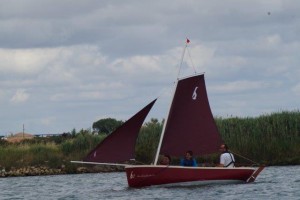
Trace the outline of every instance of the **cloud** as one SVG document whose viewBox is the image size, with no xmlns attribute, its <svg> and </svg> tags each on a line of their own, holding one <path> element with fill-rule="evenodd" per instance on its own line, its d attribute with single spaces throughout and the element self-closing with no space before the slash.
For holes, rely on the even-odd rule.
<svg viewBox="0 0 300 200">
<path fill-rule="evenodd" d="M 29 99 L 30 95 L 27 93 L 25 89 L 20 89 L 16 91 L 16 92 L 10 100 L 13 103 L 21 103 L 25 102 Z"/>
<path fill-rule="evenodd" d="M 41 124 L 48 126 L 53 125 L 55 123 L 56 119 L 56 117 L 48 117 L 44 118 L 40 120 L 41 122 Z"/>
<path fill-rule="evenodd" d="M 0 72 L 3 74 L 7 74 L 12 73 L 16 74 L 29 75 L 38 73 L 42 68 L 43 66 L 47 64 L 44 60 L 48 60 L 49 54 L 44 54 L 44 50 L 39 49 L 41 50 L 35 49 L 36 50 L 20 49 L 0 49 Z"/>
<path fill-rule="evenodd" d="M 292 86 L 292 91 L 296 96 L 300 96 L 300 82 L 297 84 L 293 87 Z"/>
<path fill-rule="evenodd" d="M 97 116 L 119 117 L 125 120 L 135 111 L 156 96 L 170 98 L 174 81 L 176 80 L 186 37 L 191 40 L 180 71 L 181 77 L 194 73 L 194 68 L 199 72 L 205 72 L 207 88 L 213 113 L 223 116 L 238 115 L 255 115 L 280 108 L 293 108 L 298 107 L 300 69 L 298 53 L 300 49 L 299 33 L 300 29 L 300 4 L 293 1 L 272 0 L 266 1 L 255 0 L 251 1 L 233 1 L 221 3 L 217 0 L 206 1 L 202 0 L 174 1 L 167 0 L 157 3 L 136 1 L 106 1 L 88 0 L 84 1 L 30 0 L 21 1 L 11 0 L 2 0 L 0 6 L 0 109 L 5 114 L 0 115 L 0 132 L 12 131 L 16 124 L 27 122 L 37 132 L 62 132 L 75 128 L 79 129 L 91 126 Z M 161 99 L 161 105 L 157 102 L 158 109 L 153 113 L 153 117 L 165 117 L 164 108 L 168 108 L 168 100 Z"/>
<path fill-rule="evenodd" d="M 244 80 L 240 81 L 233 81 L 228 83 L 220 84 L 219 85 L 210 87 L 210 90 L 211 88 L 213 92 L 218 93 L 233 93 L 248 92 L 252 90 L 263 90 L 272 86 L 273 86 L 274 83 L 269 83 L 261 81 L 251 81 Z"/>
</svg>

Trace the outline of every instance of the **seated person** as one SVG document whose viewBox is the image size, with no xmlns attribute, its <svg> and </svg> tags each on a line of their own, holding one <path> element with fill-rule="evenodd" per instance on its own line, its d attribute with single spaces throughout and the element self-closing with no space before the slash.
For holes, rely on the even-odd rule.
<svg viewBox="0 0 300 200">
<path fill-rule="evenodd" d="M 180 160 L 180 165 L 183 166 L 197 167 L 197 162 L 195 158 L 193 158 L 193 152 L 191 151 L 187 151 L 185 155 L 185 158 Z"/>
<path fill-rule="evenodd" d="M 235 159 L 232 153 L 230 153 L 227 145 L 226 144 L 222 144 L 220 147 L 221 156 L 220 157 L 220 165 L 219 163 L 218 167 L 230 167 L 228 168 L 234 167 Z"/>
<path fill-rule="evenodd" d="M 160 163 L 160 165 L 170 165 L 171 161 L 171 157 L 168 155 L 164 155 L 161 160 Z"/>
</svg>

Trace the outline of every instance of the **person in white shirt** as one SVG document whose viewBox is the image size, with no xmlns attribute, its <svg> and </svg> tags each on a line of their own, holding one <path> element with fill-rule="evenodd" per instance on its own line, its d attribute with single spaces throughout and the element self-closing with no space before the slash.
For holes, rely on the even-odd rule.
<svg viewBox="0 0 300 200">
<path fill-rule="evenodd" d="M 229 152 L 228 146 L 226 144 L 222 144 L 220 147 L 221 156 L 220 157 L 220 165 L 219 163 L 218 167 L 234 167 L 234 165 L 235 161 L 234 156 L 233 154 Z"/>
</svg>

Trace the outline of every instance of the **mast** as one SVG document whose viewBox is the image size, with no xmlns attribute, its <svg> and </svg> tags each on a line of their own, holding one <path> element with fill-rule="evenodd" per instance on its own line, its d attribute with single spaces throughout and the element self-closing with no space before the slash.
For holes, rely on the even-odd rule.
<svg viewBox="0 0 300 200">
<path fill-rule="evenodd" d="M 177 81 L 180 74 L 181 69 L 184 58 L 185 52 L 187 48 L 189 43 L 190 43 L 190 40 L 187 38 L 186 37 L 186 42 L 182 53 L 180 65 L 178 70 L 177 79 Z"/>
<path fill-rule="evenodd" d="M 173 92 L 173 96 L 171 102 L 169 106 L 169 111 L 168 109 L 167 117 L 164 124 L 162 132 L 160 138 L 159 143 L 156 154 L 155 158 L 154 165 L 157 165 L 159 155 L 162 143 L 162 141 L 164 136 L 166 125 L 169 117 L 170 109 L 171 111 L 172 101 L 175 95 L 176 89 L 178 82 L 178 78 L 177 80 L 174 91 Z"/>
<path fill-rule="evenodd" d="M 160 138 L 156 154 L 154 162 L 154 165 L 157 165 L 159 155 L 162 143 L 163 138 L 164 136 L 166 125 L 168 121 L 170 110 L 171 110 L 172 102 L 174 98 L 175 94 L 179 79 L 180 72 L 184 57 L 185 53 L 186 50 L 188 45 L 190 42 L 191 41 L 187 38 L 186 37 L 186 41 L 181 58 L 181 60 L 177 76 L 176 83 L 175 88 L 174 86 L 173 96 L 171 100 L 171 102 L 169 106 L 169 108 L 165 122 L 163 128 Z"/>
</svg>

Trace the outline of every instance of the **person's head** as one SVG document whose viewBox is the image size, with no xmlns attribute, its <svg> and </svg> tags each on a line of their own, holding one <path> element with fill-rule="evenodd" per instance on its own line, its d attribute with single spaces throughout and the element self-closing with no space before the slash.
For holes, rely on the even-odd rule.
<svg viewBox="0 0 300 200">
<path fill-rule="evenodd" d="M 193 153 L 192 151 L 187 151 L 185 155 L 185 158 L 188 160 L 192 159 Z"/>
<path fill-rule="evenodd" d="M 169 165 L 171 161 L 171 157 L 168 155 L 164 155 L 162 159 L 161 164 L 165 165 Z"/>
<path fill-rule="evenodd" d="M 226 144 L 222 144 L 220 147 L 220 151 L 223 152 L 227 152 L 228 150 L 228 146 Z"/>
</svg>

